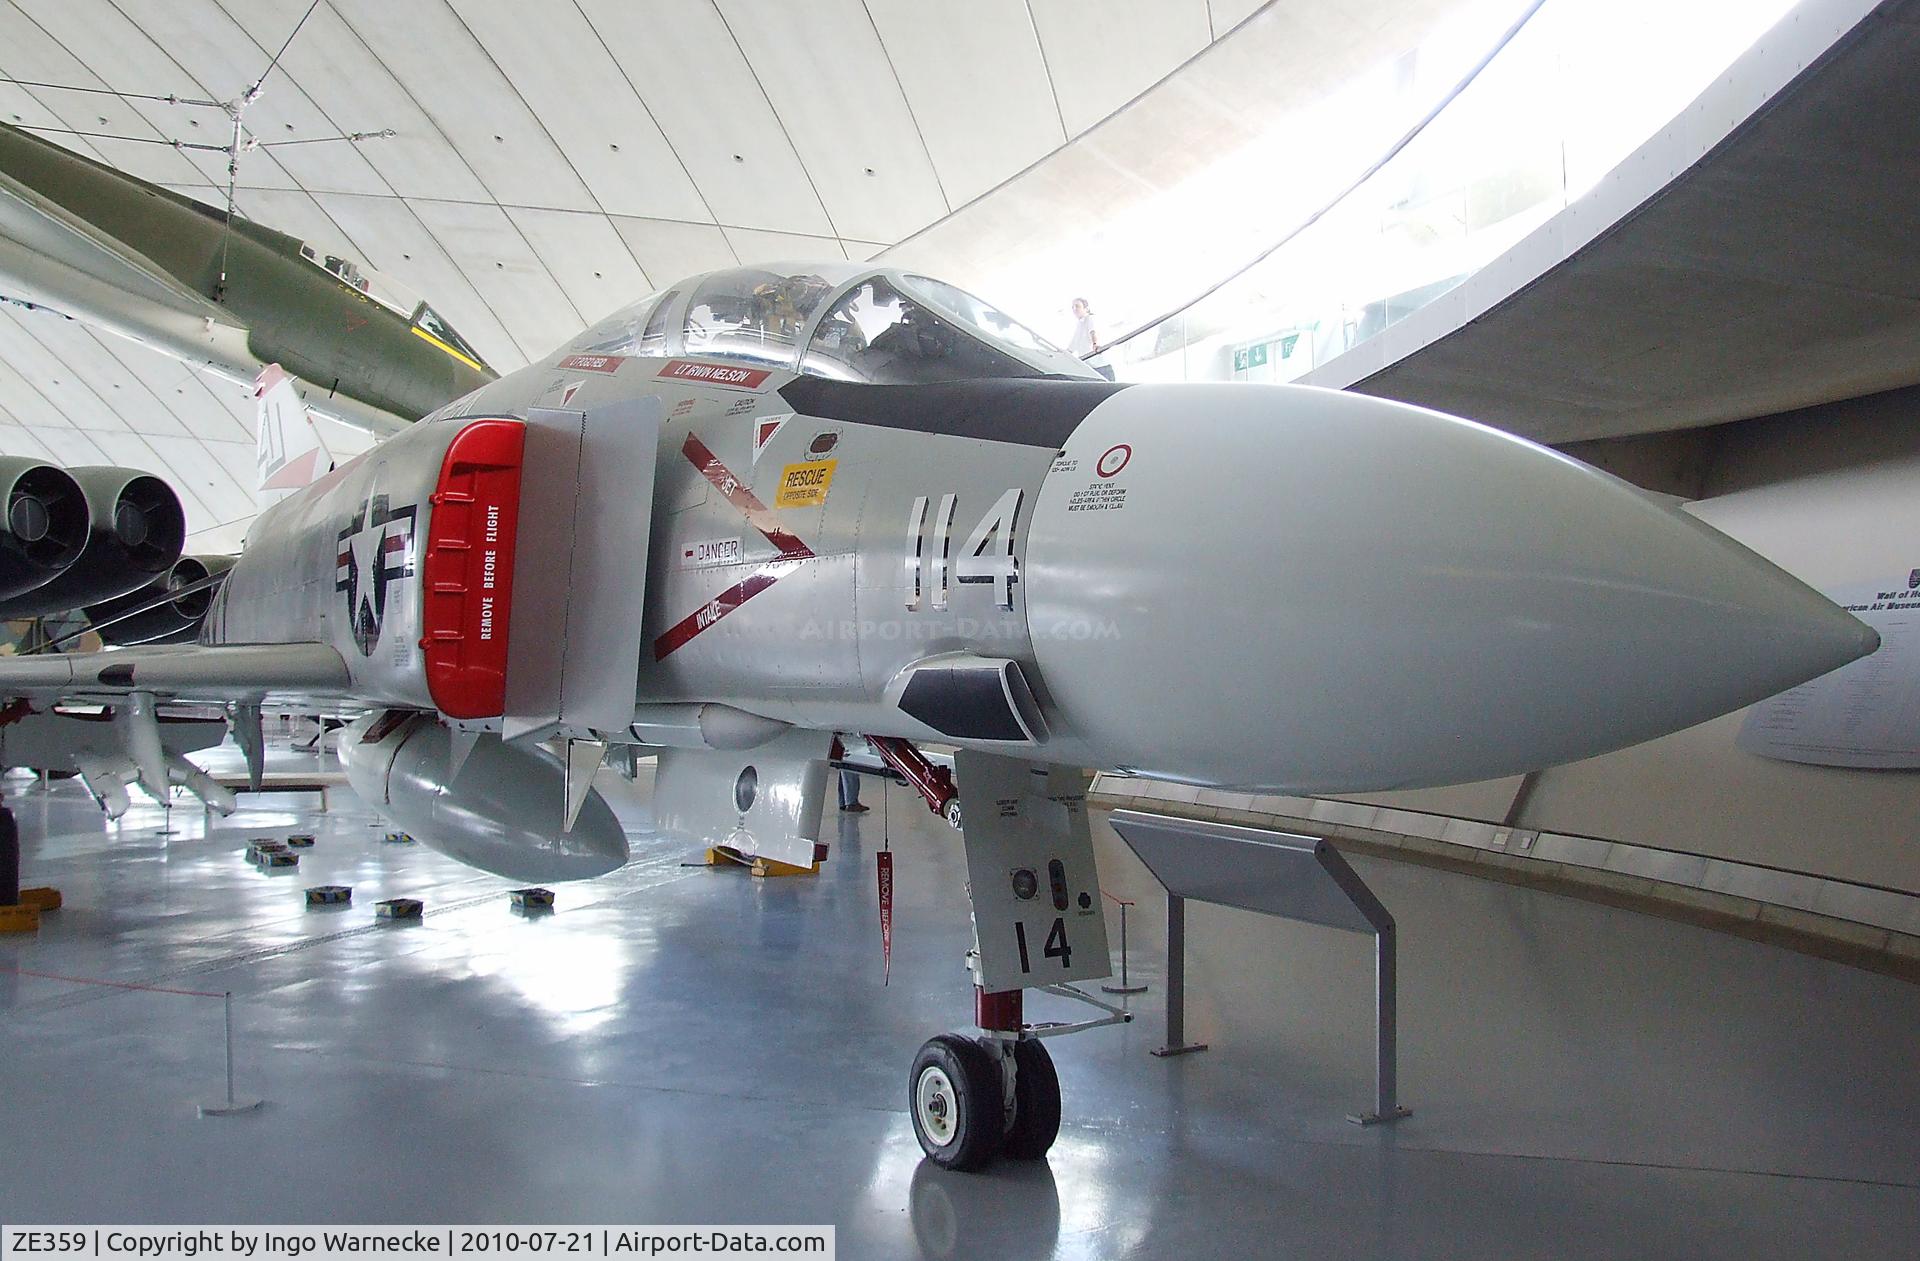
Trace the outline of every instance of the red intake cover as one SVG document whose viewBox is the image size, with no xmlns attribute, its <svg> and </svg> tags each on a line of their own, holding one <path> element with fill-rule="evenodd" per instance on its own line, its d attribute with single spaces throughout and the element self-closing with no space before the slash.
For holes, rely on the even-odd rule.
<svg viewBox="0 0 1920 1261">
<path fill-rule="evenodd" d="M 433 506 L 423 566 L 422 646 L 429 694 L 440 711 L 452 718 L 483 718 L 503 715 L 514 556 L 525 427 L 518 419 L 484 419 L 468 423 L 449 445 L 431 501 Z"/>
</svg>

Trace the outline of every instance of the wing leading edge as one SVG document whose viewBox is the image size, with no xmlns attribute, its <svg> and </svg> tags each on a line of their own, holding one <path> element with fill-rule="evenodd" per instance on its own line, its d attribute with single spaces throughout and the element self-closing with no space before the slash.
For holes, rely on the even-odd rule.
<svg viewBox="0 0 1920 1261">
<path fill-rule="evenodd" d="M 343 694 L 351 684 L 346 662 L 332 646 L 318 643 L 191 645 L 137 647 L 82 654 L 51 654 L 0 658 L 0 696 L 25 696 L 37 699 L 97 699 L 141 692 L 173 700 L 237 701 L 258 699 L 269 694 L 306 694 L 327 698 Z"/>
</svg>

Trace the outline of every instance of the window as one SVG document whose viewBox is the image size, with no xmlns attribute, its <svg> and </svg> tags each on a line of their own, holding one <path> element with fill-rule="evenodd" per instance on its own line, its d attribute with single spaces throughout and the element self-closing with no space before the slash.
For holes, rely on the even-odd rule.
<svg viewBox="0 0 1920 1261">
<path fill-rule="evenodd" d="M 985 378 L 1034 377 L 1041 373 L 908 298 L 884 280 L 877 278 L 861 283 L 845 295 L 821 321 L 809 346 L 802 370 L 818 375 L 872 383 L 921 383 Z"/>
<path fill-rule="evenodd" d="M 678 291 L 670 289 L 647 297 L 624 308 L 596 324 L 568 347 L 570 353 L 608 356 L 631 354 L 659 354 L 664 346 L 666 309 L 671 305 Z"/>
<path fill-rule="evenodd" d="M 418 308 L 412 321 L 414 328 L 443 349 L 479 370 L 488 371 L 478 353 L 441 317 L 430 307 L 423 302 Z"/>
<path fill-rule="evenodd" d="M 684 328 L 684 350 L 688 353 L 748 359 L 780 366 L 791 364 L 800 337 L 814 313 L 833 288 L 824 277 L 810 273 L 785 275 L 753 267 L 712 273 L 702 279 L 690 300 Z"/>
</svg>

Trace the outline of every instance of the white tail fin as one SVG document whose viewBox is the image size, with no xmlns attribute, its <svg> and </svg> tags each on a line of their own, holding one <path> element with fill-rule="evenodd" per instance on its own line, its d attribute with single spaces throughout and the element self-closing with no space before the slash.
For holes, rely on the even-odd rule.
<svg viewBox="0 0 1920 1261">
<path fill-rule="evenodd" d="M 258 480 L 257 503 L 262 510 L 322 476 L 333 468 L 333 459 L 292 378 L 277 364 L 269 364 L 256 379 L 254 393 L 257 403 L 256 431 Z"/>
</svg>

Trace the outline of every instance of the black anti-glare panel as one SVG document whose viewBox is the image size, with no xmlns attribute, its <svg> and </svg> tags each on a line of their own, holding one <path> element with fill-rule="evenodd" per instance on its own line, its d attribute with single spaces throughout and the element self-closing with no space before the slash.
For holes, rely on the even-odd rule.
<svg viewBox="0 0 1920 1261">
<path fill-rule="evenodd" d="M 802 376 L 780 388 L 779 394 L 796 412 L 810 417 L 905 430 L 1058 449 L 1093 408 L 1127 384 L 1050 378 L 973 380 L 927 384 L 878 385 Z"/>
</svg>

